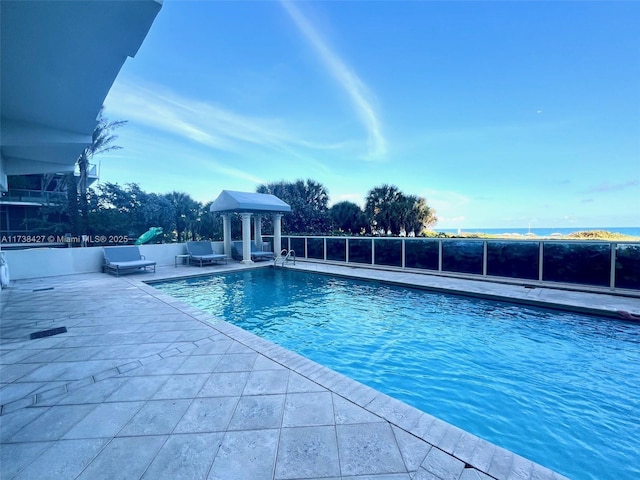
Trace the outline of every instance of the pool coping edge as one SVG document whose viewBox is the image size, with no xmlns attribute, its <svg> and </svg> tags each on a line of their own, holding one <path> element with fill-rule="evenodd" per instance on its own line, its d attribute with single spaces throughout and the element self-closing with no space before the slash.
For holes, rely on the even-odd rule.
<svg viewBox="0 0 640 480">
<path fill-rule="evenodd" d="M 429 444 L 434 448 L 454 457 L 469 466 L 497 480 L 539 478 L 563 480 L 568 478 L 544 466 L 468 432 L 316 362 L 184 302 L 154 288 L 152 284 L 136 279 L 124 278 L 127 282 L 203 324 L 309 380 L 402 430 Z"/>
</svg>

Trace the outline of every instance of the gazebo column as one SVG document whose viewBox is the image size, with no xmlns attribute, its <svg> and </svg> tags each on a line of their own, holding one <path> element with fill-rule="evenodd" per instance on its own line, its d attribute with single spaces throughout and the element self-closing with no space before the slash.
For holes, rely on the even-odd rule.
<svg viewBox="0 0 640 480">
<path fill-rule="evenodd" d="M 279 213 L 273 213 L 273 218 L 274 240 L 273 250 L 276 257 L 280 254 L 281 248 L 281 220 L 283 215 Z"/>
<path fill-rule="evenodd" d="M 223 222 L 223 231 L 224 249 L 224 253 L 228 259 L 232 259 L 232 250 L 231 227 L 231 214 L 222 214 Z"/>
<path fill-rule="evenodd" d="M 263 247 L 261 228 L 262 224 L 262 215 L 256 214 L 254 216 L 254 238 L 256 245 L 256 250 L 262 251 Z"/>
<path fill-rule="evenodd" d="M 241 263 L 254 263 L 251 259 L 251 213 L 241 213 L 242 223 L 243 254 L 243 259 Z"/>
</svg>

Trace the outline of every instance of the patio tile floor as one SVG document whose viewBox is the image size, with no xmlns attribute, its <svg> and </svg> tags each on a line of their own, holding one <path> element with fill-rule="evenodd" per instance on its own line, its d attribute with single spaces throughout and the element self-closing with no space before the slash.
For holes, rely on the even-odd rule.
<svg viewBox="0 0 640 480">
<path fill-rule="evenodd" d="M 102 273 L 19 281 L 1 292 L 0 397 L 1 478 L 112 479 L 288 479 L 292 480 L 333 479 L 386 480 L 522 478 L 559 479 L 557 474 L 271 343 L 169 297 L 141 281 L 192 272 L 194 268 L 159 268 L 156 274 L 129 275 L 117 278 Z M 67 333 L 29 341 L 31 332 L 65 326 Z M 232 264 L 223 268 L 212 267 L 197 271 L 225 271 L 237 268 Z"/>
</svg>

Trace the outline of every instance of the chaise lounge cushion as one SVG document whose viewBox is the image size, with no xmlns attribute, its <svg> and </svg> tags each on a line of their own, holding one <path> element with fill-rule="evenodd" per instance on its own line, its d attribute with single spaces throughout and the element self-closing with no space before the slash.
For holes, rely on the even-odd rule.
<svg viewBox="0 0 640 480">
<path fill-rule="evenodd" d="M 123 271 L 140 269 L 141 268 L 152 267 L 155 273 L 156 262 L 148 260 L 141 254 L 137 246 L 115 246 L 113 247 L 103 247 L 104 263 L 104 269 L 109 273 L 114 273 L 118 276 Z"/>
<path fill-rule="evenodd" d="M 275 258 L 273 252 L 269 251 L 262 251 L 257 248 L 256 244 L 252 241 L 250 245 L 250 254 L 252 260 L 270 260 Z M 238 241 L 233 243 L 233 248 L 235 251 L 234 259 L 242 260 L 243 256 L 243 241 Z M 270 248 L 270 243 L 264 243 L 263 245 L 268 248 Z"/>
<path fill-rule="evenodd" d="M 207 241 L 188 241 L 186 244 L 187 251 L 189 255 L 189 259 L 190 263 L 196 263 L 200 266 L 202 266 L 206 263 L 212 263 L 222 261 L 226 263 L 227 259 L 226 254 L 214 253 L 211 242 Z"/>
</svg>

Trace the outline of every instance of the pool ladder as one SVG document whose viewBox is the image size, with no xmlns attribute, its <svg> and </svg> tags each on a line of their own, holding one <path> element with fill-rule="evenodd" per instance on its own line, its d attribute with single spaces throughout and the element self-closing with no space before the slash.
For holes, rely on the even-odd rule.
<svg viewBox="0 0 640 480">
<path fill-rule="evenodd" d="M 293 249 L 288 250 L 284 249 L 280 252 L 280 253 L 274 260 L 274 266 L 277 266 L 279 261 L 280 261 L 280 265 L 284 267 L 285 263 L 290 262 L 288 261 L 293 261 L 294 266 L 296 257 L 295 252 Z"/>
</svg>

